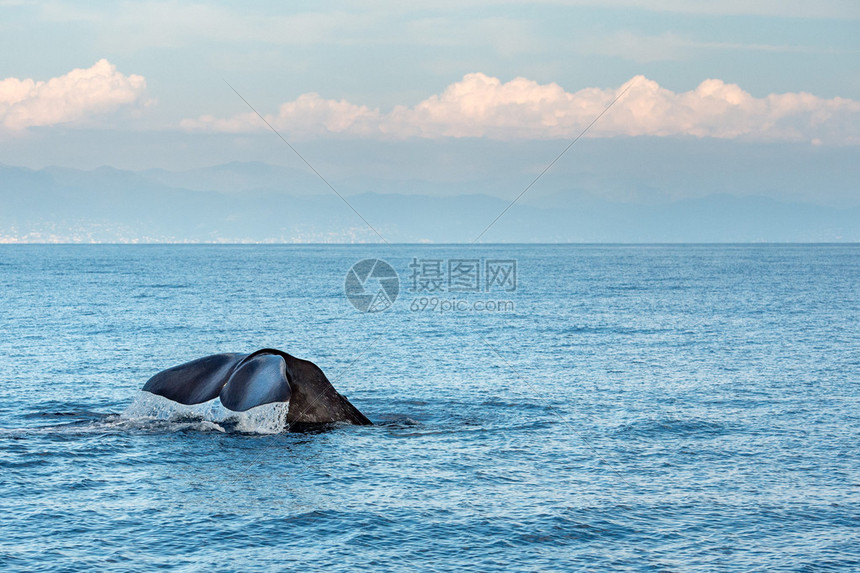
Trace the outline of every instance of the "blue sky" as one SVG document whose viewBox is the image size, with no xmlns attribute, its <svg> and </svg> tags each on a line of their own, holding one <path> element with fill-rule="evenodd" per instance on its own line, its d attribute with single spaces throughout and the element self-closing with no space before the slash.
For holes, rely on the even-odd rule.
<svg viewBox="0 0 860 573">
<path fill-rule="evenodd" d="M 636 158 L 670 166 L 681 154 L 701 159 L 700 178 L 709 177 L 706 158 L 717 143 L 726 168 L 752 153 L 768 157 L 757 170 L 746 165 L 737 193 L 756 193 L 780 168 L 780 146 L 790 146 L 792 161 L 826 173 L 844 200 L 860 140 L 860 7 L 857 1 L 649 1 L 632 0 L 516 2 L 493 1 L 256 3 L 251 7 L 231 2 L 0 2 L 0 162 L 37 168 L 46 166 L 186 169 L 236 160 L 297 166 L 296 159 L 260 123 L 224 82 L 228 81 L 313 162 L 348 190 L 350 178 L 377 170 L 383 178 L 440 182 L 536 172 L 624 88 L 631 88 L 557 169 L 561 176 L 591 140 L 624 140 L 625 158 L 618 158 L 609 144 L 588 159 L 599 169 L 612 170 L 614 162 Z M 806 200 L 831 201 L 826 180 Z M 657 141 L 667 155 L 655 159 L 652 149 Z"/>
</svg>

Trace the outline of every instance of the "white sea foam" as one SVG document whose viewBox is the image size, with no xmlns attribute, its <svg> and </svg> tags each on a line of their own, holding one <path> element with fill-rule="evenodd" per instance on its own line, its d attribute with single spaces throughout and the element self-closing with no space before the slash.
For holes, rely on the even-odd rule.
<svg viewBox="0 0 860 573">
<path fill-rule="evenodd" d="M 178 424 L 177 429 L 197 429 L 201 431 L 235 431 L 245 433 L 271 434 L 283 432 L 287 425 L 288 402 L 268 404 L 256 407 L 244 412 L 236 412 L 226 409 L 217 398 L 204 403 L 193 405 L 183 405 L 148 392 L 140 391 L 133 401 L 120 416 L 122 420 L 133 424 L 145 425 L 152 422 L 166 422 Z"/>
</svg>

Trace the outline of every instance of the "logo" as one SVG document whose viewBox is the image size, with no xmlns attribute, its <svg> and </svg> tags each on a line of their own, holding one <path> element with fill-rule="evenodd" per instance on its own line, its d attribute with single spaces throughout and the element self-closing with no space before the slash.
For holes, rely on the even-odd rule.
<svg viewBox="0 0 860 573">
<path fill-rule="evenodd" d="M 391 307 L 399 294 L 400 286 L 399 278 L 393 267 L 385 261 L 378 259 L 365 259 L 354 264 L 347 273 L 344 288 L 346 296 L 353 306 L 361 312 L 370 313 L 383 311 Z"/>
</svg>

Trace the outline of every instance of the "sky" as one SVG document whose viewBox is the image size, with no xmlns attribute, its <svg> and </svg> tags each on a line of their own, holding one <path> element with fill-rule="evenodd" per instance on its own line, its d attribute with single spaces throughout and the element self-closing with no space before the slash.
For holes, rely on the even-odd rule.
<svg viewBox="0 0 860 573">
<path fill-rule="evenodd" d="M 461 194 L 465 181 L 511 180 L 498 188 L 499 196 L 512 196 L 599 116 L 582 140 L 551 169 L 558 178 L 582 172 L 586 158 L 591 170 L 634 177 L 639 166 L 657 181 L 670 177 L 682 163 L 688 193 L 722 172 L 738 170 L 729 192 L 780 195 L 773 183 L 792 170 L 817 174 L 819 185 L 785 186 L 784 198 L 824 204 L 860 205 L 855 183 L 860 135 L 860 3 L 855 0 L 781 1 L 620 0 L 372 2 L 255 3 L 221 2 L 39 2 L 0 0 L 0 163 L 37 169 L 52 165 L 90 170 L 104 164 L 123 169 L 191 169 L 233 161 L 255 161 L 300 168 L 302 163 L 271 131 L 257 113 L 348 195 L 351 180 L 360 177 L 422 183 L 421 188 Z"/>
</svg>

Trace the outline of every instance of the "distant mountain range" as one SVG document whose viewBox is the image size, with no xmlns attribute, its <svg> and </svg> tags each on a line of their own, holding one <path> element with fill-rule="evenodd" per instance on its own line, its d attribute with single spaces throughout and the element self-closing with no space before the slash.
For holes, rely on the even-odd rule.
<svg viewBox="0 0 860 573">
<path fill-rule="evenodd" d="M 37 170 L 0 165 L 0 242 L 377 242 L 377 234 L 311 172 L 259 163 L 233 163 L 180 172 L 162 170 L 128 171 L 105 167 L 89 171 L 53 167 Z M 842 208 L 780 201 L 767 197 L 718 194 L 692 199 L 641 202 L 612 200 L 575 188 L 536 198 L 525 197 L 499 219 L 480 240 L 490 242 L 860 242 L 860 207 Z M 510 201 L 483 193 L 442 196 L 430 193 L 427 181 L 415 184 L 399 183 L 400 192 L 361 192 L 345 198 L 389 242 L 470 242 L 505 209 Z M 366 180 L 352 188 L 374 188 Z"/>
</svg>

